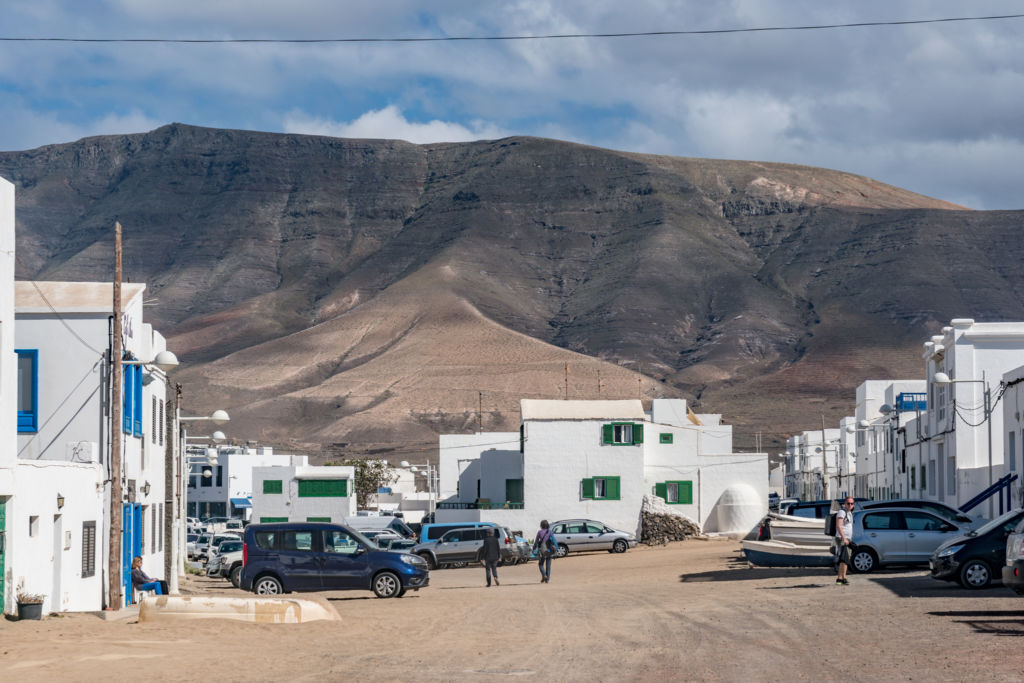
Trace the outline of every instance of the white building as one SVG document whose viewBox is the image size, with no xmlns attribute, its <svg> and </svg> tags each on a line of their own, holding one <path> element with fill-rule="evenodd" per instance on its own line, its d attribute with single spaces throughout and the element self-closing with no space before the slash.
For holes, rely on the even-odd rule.
<svg viewBox="0 0 1024 683">
<path fill-rule="evenodd" d="M 1010 501 L 1014 507 L 1024 506 L 1024 475 L 1024 423 L 1024 366 L 1020 366 L 1004 374 L 1003 379 L 1004 387 L 1001 406 L 996 407 L 1002 411 L 1004 429 L 1001 435 L 1005 457 L 1004 474 L 1017 475 L 1017 479 L 1010 486 Z"/>
<path fill-rule="evenodd" d="M 123 421 L 111 426 L 110 331 L 113 292 L 111 283 L 19 282 L 15 284 L 15 346 L 18 358 L 17 461 L 13 505 L 8 506 L 7 572 L 14 587 L 47 595 L 43 611 L 100 610 L 106 603 L 109 520 L 110 441 L 112 427 L 122 433 L 122 486 L 122 595 L 130 601 L 132 594 L 128 569 L 133 555 L 142 555 L 144 569 L 153 576 L 165 575 L 164 549 L 169 544 L 167 518 L 173 501 L 165 484 L 174 473 L 166 467 L 165 375 L 146 365 L 123 366 Z M 150 360 L 166 348 L 163 337 L 143 321 L 143 284 L 125 284 L 122 289 L 123 326 L 120 330 L 128 358 Z"/>
<path fill-rule="evenodd" d="M 856 480 L 854 490 L 856 496 L 877 499 L 912 497 L 908 488 L 909 478 L 905 471 L 902 449 L 898 447 L 896 436 L 914 418 L 926 409 L 926 381 L 906 379 L 902 380 L 867 380 L 857 387 L 855 415 Z"/>
<path fill-rule="evenodd" d="M 543 519 L 592 518 L 627 531 L 637 529 L 643 496 L 658 495 L 709 531 L 750 531 L 767 507 L 768 455 L 732 453 L 732 426 L 722 424 L 720 414 L 694 415 L 683 400 L 655 399 L 650 412 L 645 412 L 640 400 L 602 401 L 521 400 L 522 433 L 498 433 L 451 436 L 440 437 L 440 491 L 448 496 L 438 504 L 437 521 L 492 521 L 529 532 Z"/>
<path fill-rule="evenodd" d="M 803 500 L 819 500 L 837 497 L 841 492 L 840 481 L 848 479 L 849 469 L 853 466 L 842 450 L 841 429 L 808 430 L 787 439 L 786 464 L 786 497 L 799 497 Z M 828 482 L 828 490 L 826 491 L 826 477 Z"/>
<path fill-rule="evenodd" d="M 913 434 L 907 434 L 905 442 L 907 477 L 916 477 L 916 497 L 941 501 L 956 507 L 961 507 L 1000 478 L 1004 470 L 1004 430 L 1004 411 L 996 408 L 995 403 L 1003 376 L 1021 365 L 1024 354 L 1024 323 L 977 323 L 970 319 L 954 319 L 942 332 L 925 343 L 924 358 L 927 383 L 927 411 L 922 414 Z M 986 516 L 999 513 L 997 499 L 991 499 L 977 511 Z M 937 372 L 952 378 L 952 383 L 936 382 Z"/>
<path fill-rule="evenodd" d="M 14 294 L 15 248 L 15 221 L 14 186 L 0 177 L 0 615 L 16 609 L 14 596 L 13 573 L 9 560 L 8 535 L 11 525 L 7 520 L 13 509 L 13 497 L 15 493 L 15 480 L 17 444 L 16 395 L 17 391 L 18 363 L 14 350 L 15 315 Z"/>
<path fill-rule="evenodd" d="M 357 510 L 354 486 L 354 466 L 309 466 L 307 456 L 291 456 L 292 462 L 287 466 L 253 467 L 252 520 L 261 523 L 271 522 L 306 521 L 343 523 L 344 519 L 355 515 Z"/>
<path fill-rule="evenodd" d="M 274 454 L 272 447 L 247 445 L 243 446 L 221 446 L 208 450 L 216 452 L 217 464 L 212 466 L 194 464 L 190 466 L 190 474 L 187 486 L 187 515 L 193 517 L 232 517 L 249 520 L 252 512 L 253 478 L 253 469 L 259 467 L 290 466 L 296 456 L 285 454 Z M 203 476 L 207 470 L 211 476 Z"/>
</svg>

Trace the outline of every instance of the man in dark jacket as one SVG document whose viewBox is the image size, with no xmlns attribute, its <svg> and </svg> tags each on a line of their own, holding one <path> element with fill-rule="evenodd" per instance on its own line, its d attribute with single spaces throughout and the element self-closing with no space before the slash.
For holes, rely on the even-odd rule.
<svg viewBox="0 0 1024 683">
<path fill-rule="evenodd" d="M 497 574 L 497 564 L 500 557 L 500 548 L 498 539 L 496 535 L 496 529 L 492 527 L 488 527 L 483 540 L 483 544 L 480 551 L 480 558 L 484 565 L 487 583 L 486 585 L 490 587 L 492 574 L 495 585 L 500 585 Z"/>
</svg>

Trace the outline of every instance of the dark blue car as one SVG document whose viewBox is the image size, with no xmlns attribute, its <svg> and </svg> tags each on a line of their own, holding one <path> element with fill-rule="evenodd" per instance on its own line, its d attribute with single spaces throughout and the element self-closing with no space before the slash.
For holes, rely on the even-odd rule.
<svg viewBox="0 0 1024 683">
<path fill-rule="evenodd" d="M 428 585 L 429 573 L 425 560 L 415 555 L 382 550 L 359 532 L 338 524 L 305 522 L 250 524 L 244 531 L 243 564 L 239 585 L 242 589 L 262 595 L 275 595 L 288 592 L 342 590 L 371 590 L 380 598 L 401 597 L 408 589 L 417 590 Z"/>
</svg>

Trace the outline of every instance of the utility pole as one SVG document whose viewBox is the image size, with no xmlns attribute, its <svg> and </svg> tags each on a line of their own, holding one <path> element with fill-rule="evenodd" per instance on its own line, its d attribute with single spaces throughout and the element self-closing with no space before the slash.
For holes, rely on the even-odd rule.
<svg viewBox="0 0 1024 683">
<path fill-rule="evenodd" d="M 825 419 L 822 413 L 821 418 L 822 450 L 823 462 L 823 499 L 827 500 L 830 499 L 829 492 L 829 479 L 827 461 L 827 450 L 825 430 Z"/>
<path fill-rule="evenodd" d="M 482 433 L 482 391 L 478 391 L 478 433 Z"/>
<path fill-rule="evenodd" d="M 600 397 L 601 391 L 601 386 L 600 369 L 598 369 L 597 372 L 597 392 L 599 397 Z"/>
<path fill-rule="evenodd" d="M 111 397 L 110 470 L 111 483 L 110 492 L 110 512 L 108 555 L 108 609 L 119 610 L 122 605 L 122 578 L 121 555 L 122 516 L 121 449 L 123 423 L 122 408 L 122 322 L 121 299 L 122 265 L 122 226 L 116 221 L 115 226 L 115 269 L 113 287 L 113 333 L 111 357 L 112 393 Z"/>
<path fill-rule="evenodd" d="M 568 400 L 568 382 L 569 370 L 568 363 L 565 363 L 564 367 L 565 371 L 564 383 L 565 389 L 565 400 Z"/>
</svg>

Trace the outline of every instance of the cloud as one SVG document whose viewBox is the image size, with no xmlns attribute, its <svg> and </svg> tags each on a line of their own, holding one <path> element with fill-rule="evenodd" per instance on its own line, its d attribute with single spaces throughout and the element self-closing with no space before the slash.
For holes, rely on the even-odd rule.
<svg viewBox="0 0 1024 683">
<path fill-rule="evenodd" d="M 58 113 L 32 109 L 21 102 L 7 102 L 0 106 L 0 119 L 5 123 L 0 129 L 0 150 L 10 151 L 30 149 L 46 145 L 71 142 L 86 137 L 101 135 L 127 134 L 145 132 L 170 122 L 153 119 L 135 108 L 122 113 L 114 112 L 104 114 L 97 118 L 78 121 L 69 121 Z"/>
<path fill-rule="evenodd" d="M 284 117 L 282 124 L 285 132 L 348 138 L 397 139 L 417 144 L 444 142 L 459 142 L 506 137 L 508 133 L 498 126 L 482 121 L 474 121 L 464 124 L 435 120 L 423 123 L 409 121 L 396 105 L 389 105 L 381 109 L 368 111 L 352 121 L 336 121 L 309 115 L 300 111 L 292 111 Z"/>
</svg>

